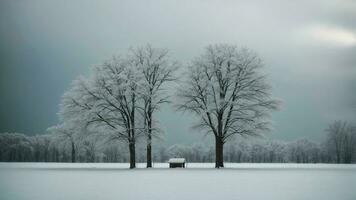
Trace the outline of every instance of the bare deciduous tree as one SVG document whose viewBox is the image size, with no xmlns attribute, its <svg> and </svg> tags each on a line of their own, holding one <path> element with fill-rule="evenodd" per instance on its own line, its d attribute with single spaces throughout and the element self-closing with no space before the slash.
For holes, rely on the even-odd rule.
<svg viewBox="0 0 356 200">
<path fill-rule="evenodd" d="M 240 49 L 235 46 L 221 44 L 223 45 L 212 45 L 207 47 L 205 53 L 192 62 L 188 76 L 188 80 L 182 85 L 178 93 L 178 110 L 187 111 L 197 114 L 200 119 L 200 123 L 195 127 L 204 129 L 214 135 L 215 141 L 216 153 L 215 168 L 223 167 L 223 144 L 235 135 L 252 136 L 258 135 L 264 130 L 268 129 L 268 117 L 271 110 L 277 109 L 279 103 L 275 99 L 271 98 L 270 87 L 260 70 L 263 65 L 260 58 L 252 51 L 244 48 Z"/>
<path fill-rule="evenodd" d="M 158 132 L 158 128 L 153 125 L 155 125 L 155 121 L 153 116 L 156 111 L 159 110 L 161 104 L 168 102 L 168 98 L 167 93 L 163 88 L 166 83 L 173 80 L 173 72 L 176 70 L 177 66 L 176 62 L 171 61 L 168 55 L 168 51 L 164 49 L 153 48 L 152 46 L 148 45 L 142 48 L 132 49 L 131 53 L 132 53 L 131 59 L 135 64 L 142 75 L 143 79 L 140 92 L 140 96 L 143 102 L 141 107 L 144 118 L 144 131 L 146 138 L 147 143 L 146 146 L 146 154 L 147 168 L 152 167 L 152 138 L 154 134 Z"/>
<path fill-rule="evenodd" d="M 334 155 L 336 163 L 351 163 L 355 154 L 356 154 L 356 128 L 348 123 L 344 121 L 335 121 L 334 123 L 330 124 L 328 129 L 327 130 L 328 134 L 327 139 L 327 145 L 330 153 Z"/>
<path fill-rule="evenodd" d="M 118 140 L 126 142 L 129 148 L 130 162 L 130 168 L 135 168 L 136 164 L 135 153 L 135 146 L 137 135 L 136 118 L 138 95 L 138 87 L 141 79 L 134 62 L 130 59 L 118 57 L 114 58 L 95 68 L 94 75 L 88 78 L 81 78 L 73 83 L 72 88 L 66 92 L 62 99 L 60 115 L 65 118 L 74 118 L 84 120 L 92 127 L 97 128 L 104 128 L 109 140 Z"/>
<path fill-rule="evenodd" d="M 73 163 L 77 162 L 77 154 L 80 147 L 80 144 L 84 139 L 87 135 L 83 132 L 85 127 L 78 121 L 76 121 L 76 123 L 69 122 L 65 122 L 48 128 L 47 132 L 48 131 L 53 134 L 53 138 L 54 137 L 60 141 L 65 143 L 66 146 L 69 143 L 71 151 L 71 162 Z"/>
</svg>

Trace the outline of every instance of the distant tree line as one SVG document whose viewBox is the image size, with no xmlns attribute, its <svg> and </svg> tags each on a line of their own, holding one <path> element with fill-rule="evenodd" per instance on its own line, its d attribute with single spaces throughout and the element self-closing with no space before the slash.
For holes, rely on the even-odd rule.
<svg viewBox="0 0 356 200">
<path fill-rule="evenodd" d="M 356 163 L 356 128 L 346 122 L 336 121 L 330 125 L 326 132 L 325 140 L 320 143 L 313 142 L 307 139 L 300 139 L 290 142 L 286 142 L 277 140 L 259 139 L 254 140 L 242 138 L 237 138 L 226 145 L 225 149 L 224 158 L 225 162 L 248 163 Z M 49 134 L 30 136 L 18 133 L 2 133 L 0 136 L 0 161 L 5 162 L 73 162 L 72 157 L 71 142 L 62 138 L 55 134 Z M 128 151 L 121 142 L 107 143 L 99 136 L 95 135 L 91 135 L 78 142 L 75 146 L 75 162 L 129 162 L 129 156 Z M 165 162 L 172 157 L 182 157 L 186 158 L 188 162 L 215 162 L 215 150 L 214 145 L 208 145 L 201 143 L 190 145 L 182 145 L 162 146 L 158 145 L 152 153 L 152 158 L 153 162 Z M 146 147 L 143 140 L 138 142 L 137 162 L 146 162 Z"/>
</svg>

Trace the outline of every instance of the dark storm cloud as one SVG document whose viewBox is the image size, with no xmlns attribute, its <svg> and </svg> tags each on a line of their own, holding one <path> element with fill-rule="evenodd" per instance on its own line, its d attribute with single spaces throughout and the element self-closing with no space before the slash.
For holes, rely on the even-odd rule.
<svg viewBox="0 0 356 200">
<path fill-rule="evenodd" d="M 283 110 L 273 115 L 275 127 L 273 137 L 284 139 L 292 139 L 300 137 L 320 138 L 327 124 L 336 119 L 356 120 L 355 104 L 356 50 L 356 2 L 349 0 L 286 1 L 278 0 L 270 1 L 200 0 L 192 1 L 184 0 L 168 1 L 164 0 L 132 1 L 9 1 L 0 2 L 0 95 L 0 132 L 15 131 L 31 134 L 44 132 L 47 127 L 57 122 L 56 114 L 61 95 L 77 75 L 88 73 L 90 66 L 101 62 L 113 54 L 125 52 L 127 48 L 148 43 L 161 47 L 169 48 L 172 56 L 185 63 L 203 51 L 204 46 L 215 42 L 231 43 L 251 48 L 257 51 L 264 60 L 275 95 L 284 101 Z M 192 116 L 177 113 L 166 105 L 159 115 L 169 143 L 195 141 L 189 135 Z"/>
</svg>

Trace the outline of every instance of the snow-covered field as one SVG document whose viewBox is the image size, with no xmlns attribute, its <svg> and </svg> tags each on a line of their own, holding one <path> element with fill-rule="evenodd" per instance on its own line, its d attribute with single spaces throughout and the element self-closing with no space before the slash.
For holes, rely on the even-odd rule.
<svg viewBox="0 0 356 200">
<path fill-rule="evenodd" d="M 86 164 L 54 163 L 0 163 L 0 199 L 7 200 L 82 200 L 124 200 L 128 199 L 137 200 L 157 200 L 190 199 L 207 200 L 232 199 L 295 200 L 356 200 L 356 165 L 310 164 L 233 164 L 227 163 L 225 169 L 213 169 L 214 164 L 207 164 L 189 163 L 187 169 L 168 169 L 168 164 L 162 163 L 155 164 L 155 169 L 144 169 L 144 164 L 138 164 L 139 168 L 133 170 L 127 169 L 129 164 L 96 164 L 90 163 Z"/>
</svg>

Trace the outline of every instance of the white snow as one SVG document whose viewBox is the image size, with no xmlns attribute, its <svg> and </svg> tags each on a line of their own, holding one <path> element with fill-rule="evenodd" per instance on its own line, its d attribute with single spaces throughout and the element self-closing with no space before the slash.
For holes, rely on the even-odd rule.
<svg viewBox="0 0 356 200">
<path fill-rule="evenodd" d="M 226 163 L 226 169 L 214 169 L 214 164 L 188 163 L 188 168 L 179 168 L 169 169 L 167 163 L 156 163 L 153 169 L 144 169 L 145 164 L 138 164 L 138 169 L 128 170 L 128 164 L 116 163 L 105 164 L 91 163 L 0 163 L 0 199 L 15 200 L 77 200 L 81 199 L 90 200 L 104 199 L 111 200 L 149 200 L 202 199 L 206 200 L 229 199 L 244 200 L 248 199 L 279 200 L 356 200 L 356 165 L 312 164 L 249 164 L 245 163 L 239 164 Z"/>
<path fill-rule="evenodd" d="M 173 158 L 169 159 L 168 163 L 185 163 L 185 159 L 183 158 Z"/>
</svg>

